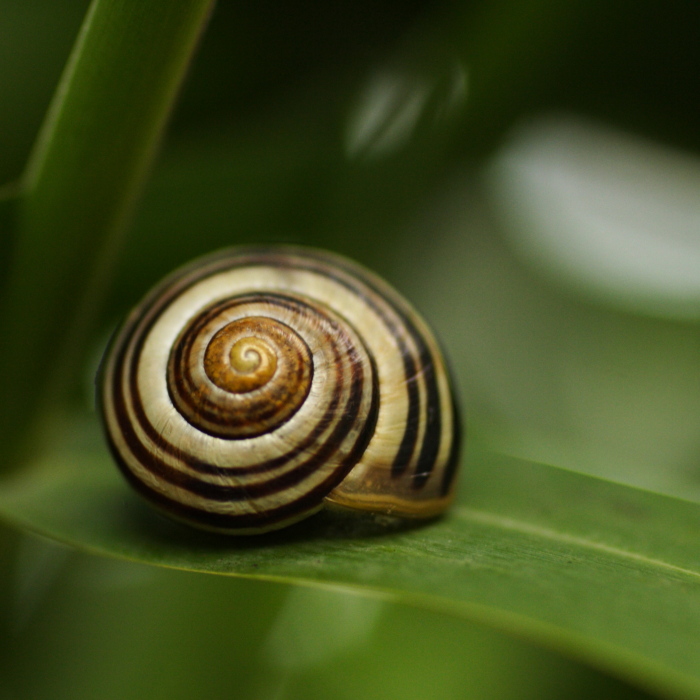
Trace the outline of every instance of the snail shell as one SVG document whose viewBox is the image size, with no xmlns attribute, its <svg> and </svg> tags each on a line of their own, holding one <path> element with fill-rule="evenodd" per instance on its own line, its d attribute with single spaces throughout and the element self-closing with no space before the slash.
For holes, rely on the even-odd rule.
<svg viewBox="0 0 700 700">
<path fill-rule="evenodd" d="M 132 311 L 112 341 L 103 361 L 98 384 L 102 417 L 111 450 L 126 478 L 143 496 L 171 516 L 206 529 L 236 534 L 260 533 L 284 527 L 316 512 L 325 502 L 360 510 L 419 518 L 436 516 L 449 506 L 458 459 L 458 425 L 445 364 L 430 330 L 406 301 L 378 277 L 351 261 L 326 252 L 297 248 L 233 249 L 207 256 L 167 277 Z"/>
</svg>

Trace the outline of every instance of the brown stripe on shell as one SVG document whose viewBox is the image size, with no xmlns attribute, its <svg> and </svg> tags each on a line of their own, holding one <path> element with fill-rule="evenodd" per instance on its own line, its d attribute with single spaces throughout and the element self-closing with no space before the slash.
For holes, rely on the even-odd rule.
<svg viewBox="0 0 700 700">
<path fill-rule="evenodd" d="M 280 356 L 284 356 L 284 350 L 292 349 L 294 353 L 291 370 L 283 378 L 278 371 L 274 384 L 259 388 L 254 395 L 234 395 L 210 397 L 206 386 L 195 382 L 190 371 L 192 347 L 201 331 L 222 313 L 250 303 L 264 303 L 293 312 L 299 317 L 310 318 L 312 311 L 297 299 L 271 294 L 238 295 L 218 303 L 206 310 L 184 329 L 174 345 L 168 365 L 168 388 L 171 399 L 183 417 L 199 430 L 213 436 L 230 439 L 253 437 L 264 434 L 280 426 L 295 414 L 307 397 L 313 378 L 313 366 L 308 345 L 287 325 L 277 320 L 272 328 L 268 324 L 258 332 L 261 338 L 273 330 L 276 341 L 280 332 L 287 332 L 289 341 L 286 348 L 280 348 Z M 335 337 L 326 333 L 325 338 L 328 343 L 335 343 Z M 235 411 L 238 405 L 245 407 L 245 413 Z"/>
<path fill-rule="evenodd" d="M 322 266 L 314 266 L 302 257 L 295 262 L 297 269 L 303 269 L 324 274 L 350 290 L 358 296 L 380 316 L 399 346 L 404 365 L 405 387 L 408 394 L 408 409 L 404 434 L 392 466 L 392 474 L 397 477 L 403 475 L 417 451 L 417 440 L 422 427 L 424 432 L 412 478 L 412 488 L 419 489 L 425 485 L 433 470 L 442 439 L 453 439 L 452 435 L 443 437 L 439 396 L 435 375 L 435 366 L 438 360 L 434 358 L 424 339 L 423 334 L 418 331 L 402 301 L 391 291 L 387 294 L 386 284 L 381 291 L 374 280 L 362 270 L 348 264 L 342 259 L 332 259 L 333 267 L 344 272 L 349 276 L 338 275 L 324 254 L 310 251 L 303 256 L 319 261 Z M 361 282 L 392 308 L 409 334 L 416 348 L 415 356 L 403 338 L 402 329 L 391 320 L 371 295 L 367 295 L 356 282 L 355 278 L 361 278 Z M 262 251 L 258 259 L 253 252 L 246 264 L 276 265 L 281 268 L 290 266 L 289 256 L 282 253 L 276 255 Z M 424 383 L 426 399 L 421 403 L 418 382 Z M 291 257 L 296 256 L 292 248 Z"/>
<path fill-rule="evenodd" d="M 295 487 L 336 452 L 354 424 L 361 404 L 359 399 L 364 382 L 362 365 L 342 329 L 331 319 L 326 319 L 327 324 L 333 324 L 333 347 L 335 355 L 333 367 L 338 368 L 342 365 L 338 346 L 345 346 L 351 356 L 349 373 L 352 384 L 349 397 L 338 417 L 335 411 L 342 392 L 342 382 L 337 380 L 338 392 L 331 402 L 328 413 L 294 451 L 294 455 L 303 454 L 313 445 L 316 452 L 291 471 L 263 483 L 226 487 L 201 483 L 189 476 L 185 475 L 156 458 L 141 444 L 127 419 L 126 402 L 123 392 L 123 379 L 126 374 L 130 376 L 130 391 L 133 401 L 132 408 L 142 429 L 164 453 L 178 455 L 179 450 L 165 441 L 148 422 L 140 402 L 134 367 L 125 367 L 125 358 L 131 345 L 136 358 L 148 334 L 148 326 L 136 337 L 122 343 L 115 362 L 113 389 L 116 414 L 124 440 L 135 458 L 142 464 L 148 464 L 152 473 L 160 479 L 212 500 L 229 502 L 273 494 Z M 347 456 L 333 473 L 309 494 L 301 494 L 296 500 L 297 506 L 282 507 L 259 519 L 265 523 L 274 521 L 278 510 L 285 515 L 316 507 L 325 494 L 341 480 L 356 461 L 356 453 L 363 451 L 373 432 L 377 406 L 376 383 L 372 382 L 371 414 L 355 437 Z M 291 458 L 289 454 L 274 460 L 240 470 L 249 473 L 269 474 L 272 467 L 281 466 Z M 127 464 L 113 445 L 118 460 L 131 481 L 139 481 L 131 472 Z M 336 425 L 331 434 L 319 445 L 318 437 L 333 424 L 333 414 L 336 418 Z M 175 502 L 160 494 L 157 499 L 162 504 Z M 139 490 L 152 492 L 144 483 L 139 483 Z M 237 522 L 236 516 L 226 515 L 226 522 Z M 221 472 L 221 468 L 210 465 L 212 472 Z M 250 516 L 240 515 L 242 521 L 248 522 Z M 286 299 L 297 305 L 297 299 Z"/>
<path fill-rule="evenodd" d="M 428 414 L 426 407 L 421 413 L 421 404 L 417 382 L 420 374 L 415 357 L 403 337 L 402 329 L 389 318 L 379 304 L 358 285 L 354 278 L 360 277 L 360 270 L 346 266 L 344 259 L 332 260 L 333 267 L 329 267 L 329 260 L 313 251 L 304 254 L 311 260 L 305 259 L 291 249 L 289 253 L 273 253 L 263 250 L 256 254 L 256 249 L 251 249 L 248 255 L 244 254 L 234 267 L 257 264 L 282 268 L 290 267 L 290 257 L 295 257 L 295 269 L 311 271 L 327 276 L 348 289 L 359 297 L 380 317 L 399 346 L 404 367 L 405 387 L 408 393 L 408 409 L 403 436 L 392 466 L 393 476 L 400 476 L 406 471 L 416 450 L 416 445 L 423 417 Z M 418 346 L 419 357 L 424 360 L 424 367 L 433 365 L 429 351 L 405 311 L 395 304 L 390 304 L 385 296 L 368 277 L 363 276 L 362 281 L 368 288 L 387 303 L 411 332 L 411 337 Z M 433 465 L 428 461 L 433 453 L 432 444 L 425 454 L 421 451 L 422 458 L 417 466 L 421 474 L 429 475 Z M 204 276 L 209 276 L 229 267 L 224 256 L 218 266 L 214 263 Z M 432 424 L 436 422 L 439 436 L 439 402 L 431 408 L 437 415 L 437 420 L 433 419 Z M 428 478 L 420 476 L 414 482 L 419 489 Z M 438 394 L 434 385 L 427 390 L 432 398 Z M 338 275 L 334 267 L 344 271 L 347 275 Z M 316 261 L 322 265 L 313 265 L 310 260 Z"/>
<path fill-rule="evenodd" d="M 188 465 L 199 467 L 198 471 L 205 472 L 205 467 L 210 466 L 209 473 L 221 473 L 222 467 L 201 462 L 195 462 L 191 455 L 183 455 L 181 450 L 167 441 L 162 434 L 158 433 L 149 422 L 145 414 L 138 390 L 135 367 L 125 369 L 125 374 L 129 379 L 132 402 L 132 409 L 136 415 L 138 423 L 142 430 L 163 453 L 186 460 Z M 251 473 L 264 473 L 269 472 L 273 465 L 278 466 L 290 461 L 292 454 L 288 453 L 279 458 L 248 467 L 238 468 L 227 467 L 226 474 L 239 475 Z M 336 339 L 340 339 L 340 343 L 334 343 L 330 346 L 334 353 L 335 367 L 341 366 L 338 344 L 344 344 L 349 347 L 350 343 L 340 327 L 333 324 L 336 328 Z M 136 341 L 133 354 L 138 357 L 148 332 L 144 332 Z M 311 439 L 304 440 L 305 445 L 314 444 L 321 435 L 315 428 L 311 433 Z M 332 400 L 332 406 L 337 406 L 336 396 Z M 329 422 L 320 427 L 328 427 Z M 331 319 L 326 319 L 328 323 L 332 323 Z M 298 454 L 298 450 L 294 452 Z"/>
<path fill-rule="evenodd" d="M 352 447 L 336 472 L 309 492 L 292 502 L 263 513 L 251 514 L 227 514 L 198 509 L 174 500 L 149 487 L 132 473 L 111 441 L 112 451 L 130 482 L 142 493 L 165 509 L 183 518 L 192 519 L 215 529 L 265 528 L 308 511 L 316 509 L 324 497 L 345 475 L 356 462 L 371 438 L 376 420 L 378 402 L 376 384 L 373 390 L 369 413 L 363 429 L 359 433 Z M 292 473 L 285 474 L 270 483 L 243 487 L 223 487 L 203 484 L 193 479 L 184 477 L 160 462 L 152 463 L 153 473 L 192 492 L 216 501 L 234 501 L 276 493 L 294 486 L 333 454 L 342 438 L 348 431 L 355 418 L 360 405 L 359 396 L 364 379 L 360 364 L 353 378 L 353 386 L 347 410 L 326 442 L 313 456 Z M 138 440 L 128 438 L 133 434 L 129 422 L 120 422 L 123 433 L 135 456 L 143 463 L 149 462 L 153 456 Z"/>
<path fill-rule="evenodd" d="M 361 458 L 372 438 L 383 397 L 371 351 L 363 345 L 371 387 L 368 415 L 363 427 L 352 427 L 363 402 L 364 363 L 352 364 L 347 380 L 351 383 L 338 419 L 326 414 L 287 453 L 244 467 L 222 467 L 195 457 L 169 442 L 148 421 L 135 379 L 138 355 L 150 331 L 170 304 L 191 288 L 215 274 L 251 265 L 282 270 L 288 268 L 326 277 L 360 299 L 376 316 L 396 342 L 403 367 L 407 416 L 391 469 L 396 479 L 403 478 L 410 466 L 411 487 L 419 492 L 433 475 L 439 455 L 448 454 L 441 458 L 439 496 L 448 499 L 458 464 L 459 439 L 456 407 L 447 421 L 453 426 L 443 428 L 441 405 L 442 389 L 438 387 L 437 372 L 448 372 L 415 323 L 412 310 L 390 287 L 370 273 L 341 258 L 314 251 L 291 249 L 268 250 L 242 249 L 218 253 L 180 270 L 154 289 L 129 317 L 115 340 L 112 382 L 113 408 L 103 408 L 105 425 L 109 411 L 119 425 L 128 454 L 122 455 L 118 443 L 110 438 L 110 446 L 127 478 L 152 501 L 177 516 L 209 528 L 231 531 L 260 531 L 276 528 L 316 510 L 327 493 L 335 487 Z M 226 419 L 208 395 L 200 395 L 189 365 L 198 329 L 205 327 L 206 321 L 194 321 L 181 335 L 168 363 L 171 380 L 167 388 L 175 404 L 193 411 L 188 418 L 184 409 L 179 412 L 194 426 L 194 413 L 201 408 L 207 422 L 224 427 L 221 433 L 209 432 L 217 438 L 227 432 Z M 175 500 L 142 482 L 127 466 L 131 458 L 151 466 L 153 477 L 203 499 L 206 505 L 198 507 Z M 294 499 L 287 503 L 277 502 L 266 512 L 221 512 L 216 505 L 272 496 L 292 491 Z M 298 486 L 340 450 L 344 450 L 337 471 L 305 491 Z M 129 413 L 137 417 L 137 425 L 163 458 L 159 458 L 142 445 L 134 428 L 127 423 Z M 257 291 L 217 301 L 207 312 L 209 319 L 238 296 L 260 297 Z M 224 474 L 235 480 L 226 486 L 197 479 L 196 472 L 213 478 Z M 270 420 L 271 410 L 260 408 L 255 418 Z M 256 478 L 243 484 L 235 483 L 236 475 Z M 287 305 L 301 305 L 300 299 L 289 294 Z M 335 396 L 327 408 L 339 408 L 341 400 Z M 298 462 L 285 472 L 284 467 L 289 459 Z M 280 395 L 277 404 L 289 405 L 288 399 Z M 336 382 L 343 384 L 343 375 L 336 370 Z M 287 295 L 272 293 L 276 303 Z M 285 424 L 298 408 L 280 420 Z M 307 399 L 310 381 L 303 396 Z M 124 395 L 126 381 L 129 397 Z"/>
</svg>

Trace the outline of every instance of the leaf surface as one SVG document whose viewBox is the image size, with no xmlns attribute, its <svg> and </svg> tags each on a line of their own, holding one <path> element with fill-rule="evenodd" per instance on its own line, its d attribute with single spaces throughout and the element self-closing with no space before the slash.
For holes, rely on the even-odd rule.
<svg viewBox="0 0 700 700">
<path fill-rule="evenodd" d="M 700 698 L 700 558 L 697 545 L 700 517 L 698 505 L 545 465 L 472 450 L 458 502 L 445 518 L 417 527 L 400 529 L 376 520 L 359 520 L 339 514 L 322 514 L 280 533 L 249 538 L 230 538 L 196 532 L 160 517 L 131 492 L 114 468 L 92 421 L 82 418 L 64 430 L 64 440 L 30 470 L 6 480 L 0 493 L 0 514 L 10 522 L 88 551 L 172 568 L 314 585 L 351 587 L 362 592 L 483 622 L 585 661 L 661 692 Z"/>
</svg>

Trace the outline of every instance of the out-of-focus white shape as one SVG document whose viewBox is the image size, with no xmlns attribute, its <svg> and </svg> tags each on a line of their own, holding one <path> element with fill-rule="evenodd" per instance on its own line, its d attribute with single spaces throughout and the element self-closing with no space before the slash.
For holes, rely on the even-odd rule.
<svg viewBox="0 0 700 700">
<path fill-rule="evenodd" d="M 397 149 L 408 140 L 417 123 L 428 96 L 428 89 L 426 84 L 419 80 L 412 81 L 406 76 L 387 74 L 376 75 L 365 87 L 348 125 L 346 136 L 346 150 L 349 156 L 354 157 L 363 154 L 378 156 Z"/>
<path fill-rule="evenodd" d="M 363 87 L 348 120 L 345 137 L 345 147 L 348 157 L 380 157 L 398 150 L 406 144 L 414 133 L 421 118 L 432 109 L 435 124 L 452 117 L 465 101 L 468 87 L 467 72 L 461 64 L 455 63 L 449 67 L 448 74 L 431 77 L 404 71 L 382 71 L 373 75 Z"/>
<path fill-rule="evenodd" d="M 627 135 L 571 118 L 545 118 L 517 130 L 495 158 L 488 177 L 499 213 L 504 215 L 507 234 L 515 248 L 535 265 L 588 293 L 629 309 L 678 318 L 700 318 L 700 159 Z"/>
</svg>

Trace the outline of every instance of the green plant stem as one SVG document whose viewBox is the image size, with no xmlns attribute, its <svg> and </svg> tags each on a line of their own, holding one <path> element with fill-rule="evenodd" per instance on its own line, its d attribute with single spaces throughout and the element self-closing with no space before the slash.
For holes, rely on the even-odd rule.
<svg viewBox="0 0 700 700">
<path fill-rule="evenodd" d="M 118 242 L 141 189 L 180 85 L 214 0 L 93 0 L 24 175 L 18 213 L 18 233 L 1 317 L 0 377 L 0 430 L 5 437 L 5 454 L 17 454 L 11 448 L 28 442 L 47 403 L 54 402 L 74 379 L 84 351 L 86 334 L 106 283 Z"/>
</svg>

